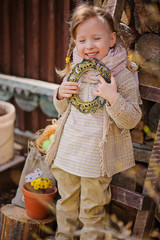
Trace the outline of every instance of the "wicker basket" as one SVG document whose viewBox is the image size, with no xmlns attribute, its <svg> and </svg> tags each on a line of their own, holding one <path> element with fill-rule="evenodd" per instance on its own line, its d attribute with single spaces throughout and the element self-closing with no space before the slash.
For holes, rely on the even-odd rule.
<svg viewBox="0 0 160 240">
<path fill-rule="evenodd" d="M 46 155 L 46 151 L 42 148 L 42 145 L 43 141 L 40 145 L 38 142 L 40 141 L 38 141 L 39 139 L 45 132 L 48 127 L 51 126 L 55 127 L 55 129 L 57 128 L 57 119 L 53 119 L 52 121 L 52 125 L 47 125 L 45 129 L 41 129 L 36 132 L 35 134 L 36 136 L 34 140 L 30 140 L 28 143 L 28 145 L 29 149 L 34 146 L 34 147 L 38 149 L 38 150 L 42 155 Z M 53 134 L 54 134 L 56 130 L 55 131 L 54 129 L 54 131 L 49 134 L 51 135 L 47 135 L 48 137 Z"/>
</svg>

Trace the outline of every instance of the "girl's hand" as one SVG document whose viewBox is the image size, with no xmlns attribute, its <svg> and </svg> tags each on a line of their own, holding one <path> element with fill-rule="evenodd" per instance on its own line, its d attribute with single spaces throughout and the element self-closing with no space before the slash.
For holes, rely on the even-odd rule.
<svg viewBox="0 0 160 240">
<path fill-rule="evenodd" d="M 79 92 L 79 88 L 78 83 L 72 82 L 62 82 L 62 83 L 59 88 L 58 91 L 57 96 L 59 100 L 61 100 L 66 97 L 67 97 L 67 98 L 72 96 L 72 94 L 78 94 Z"/>
<path fill-rule="evenodd" d="M 108 101 L 109 101 L 110 105 L 112 105 L 112 104 L 116 98 L 117 96 L 117 87 L 115 79 L 112 75 L 111 78 L 111 83 L 107 83 L 103 78 L 104 77 L 99 76 L 98 78 L 100 81 L 99 85 L 98 83 L 98 89 L 93 93 L 97 96 L 98 96 L 102 97 Z"/>
</svg>

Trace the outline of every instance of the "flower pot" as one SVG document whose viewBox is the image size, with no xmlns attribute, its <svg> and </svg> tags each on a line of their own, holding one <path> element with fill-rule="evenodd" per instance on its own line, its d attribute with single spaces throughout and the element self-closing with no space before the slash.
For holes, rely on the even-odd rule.
<svg viewBox="0 0 160 240">
<path fill-rule="evenodd" d="M 28 190 L 27 189 L 31 188 L 29 187 L 30 183 L 25 183 L 23 186 L 22 191 L 24 195 L 26 212 L 29 217 L 36 219 L 42 219 L 46 217 L 48 212 L 48 204 L 50 204 L 52 203 L 57 191 L 57 189 L 54 185 L 53 188 L 52 187 L 53 192 L 45 194 L 41 194 L 33 192 L 32 192 Z"/>
<path fill-rule="evenodd" d="M 15 112 L 15 107 L 11 104 L 7 102 L 0 101 L 0 109 L 4 111 L 4 115 L 0 114 L 0 165 L 4 164 L 12 159 L 14 154 L 14 130 Z"/>
</svg>

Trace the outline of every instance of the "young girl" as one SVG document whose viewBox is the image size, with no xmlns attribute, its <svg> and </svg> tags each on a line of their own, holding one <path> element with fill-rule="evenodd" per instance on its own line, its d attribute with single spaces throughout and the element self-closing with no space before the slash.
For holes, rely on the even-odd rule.
<svg viewBox="0 0 160 240">
<path fill-rule="evenodd" d="M 74 11 L 70 25 L 70 33 L 71 37 L 66 62 L 66 69 L 57 72 L 63 77 L 63 81 L 54 94 L 54 103 L 57 110 L 61 116 L 59 119 L 59 126 L 55 134 L 55 137 L 48 150 L 46 157 L 46 162 L 52 165 L 52 172 L 57 182 L 61 199 L 57 200 L 56 209 L 58 227 L 56 234 L 56 239 L 73 239 L 72 234 L 76 231 L 78 217 L 83 225 L 82 232 L 80 239 L 90 240 L 95 239 L 104 239 L 103 234 L 99 230 L 104 228 L 104 223 L 105 211 L 104 206 L 110 202 L 111 196 L 110 184 L 113 175 L 132 167 L 135 165 L 132 143 L 129 129 L 134 128 L 141 118 L 142 114 L 139 104 L 139 97 L 138 86 L 133 72 L 136 66 L 129 62 L 125 49 L 120 45 L 116 43 L 116 32 L 112 17 L 103 9 L 85 4 L 82 4 Z M 68 76 L 75 64 L 79 63 L 84 59 L 89 59 L 92 58 L 97 58 L 111 70 L 111 83 L 107 83 L 95 70 L 87 71 L 80 79 L 78 83 L 67 81 Z M 67 100 L 73 94 L 78 94 L 82 101 L 87 102 L 93 100 L 97 95 L 106 100 L 105 104 L 93 113 L 82 113 Z M 93 227 L 99 229 L 93 231 Z M 71 56 L 73 60 L 71 64 Z"/>
</svg>

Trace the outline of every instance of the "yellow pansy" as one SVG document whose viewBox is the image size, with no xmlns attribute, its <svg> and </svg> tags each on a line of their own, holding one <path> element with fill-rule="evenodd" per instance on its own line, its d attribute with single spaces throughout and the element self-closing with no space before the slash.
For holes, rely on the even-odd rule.
<svg viewBox="0 0 160 240">
<path fill-rule="evenodd" d="M 39 177 L 41 178 L 38 178 L 34 180 L 31 182 L 31 186 L 35 187 L 33 188 L 37 190 L 40 189 L 45 189 L 53 187 L 52 186 L 52 181 L 47 178 Z"/>
<path fill-rule="evenodd" d="M 39 185 L 35 183 L 34 185 L 34 189 L 37 190 L 39 189 Z"/>
</svg>

